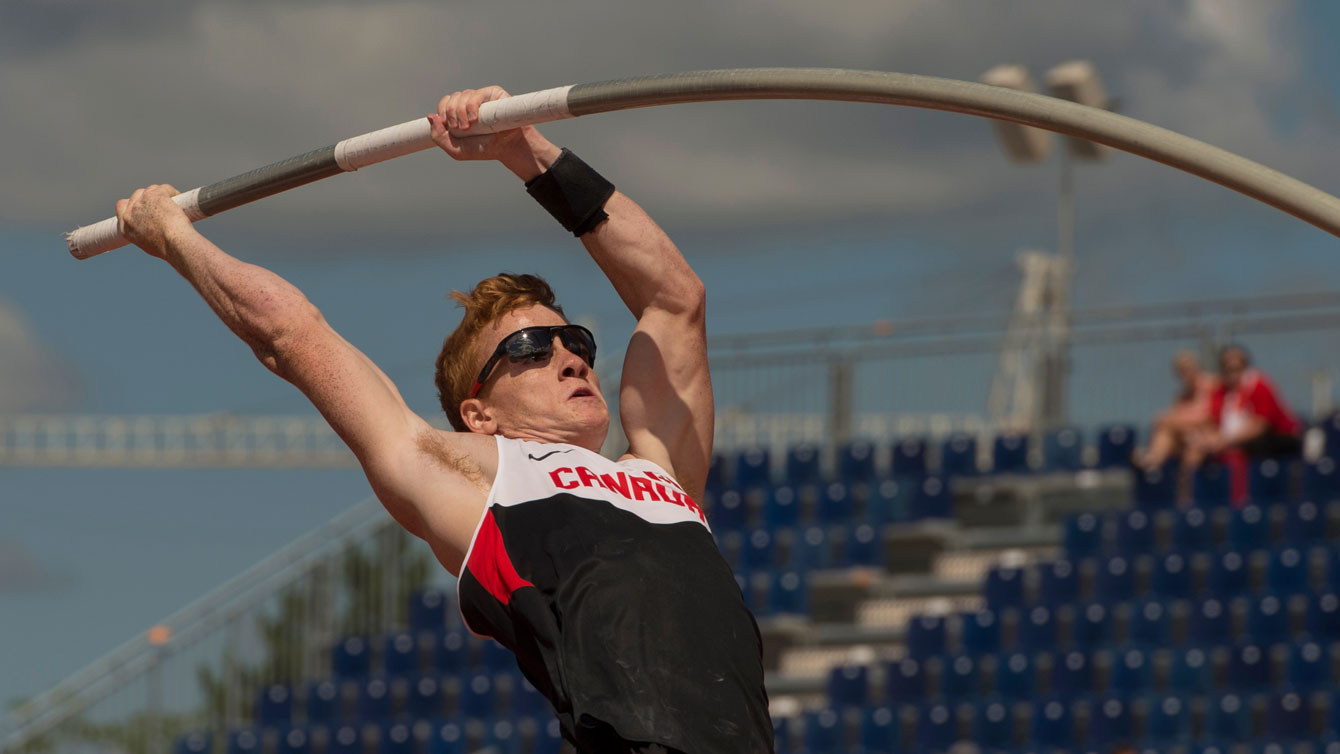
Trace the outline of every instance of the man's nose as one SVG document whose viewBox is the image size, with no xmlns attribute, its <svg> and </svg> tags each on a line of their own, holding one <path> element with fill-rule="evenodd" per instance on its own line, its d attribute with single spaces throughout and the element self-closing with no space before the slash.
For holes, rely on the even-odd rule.
<svg viewBox="0 0 1340 754">
<path fill-rule="evenodd" d="M 560 342 L 555 342 L 554 350 L 558 360 L 561 377 L 577 377 L 584 378 L 589 374 L 590 369 L 585 360 L 568 349 Z"/>
</svg>

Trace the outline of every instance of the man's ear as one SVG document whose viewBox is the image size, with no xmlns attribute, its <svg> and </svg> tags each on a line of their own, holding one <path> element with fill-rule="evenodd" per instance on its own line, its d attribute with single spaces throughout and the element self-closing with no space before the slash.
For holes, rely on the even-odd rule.
<svg viewBox="0 0 1340 754">
<path fill-rule="evenodd" d="M 463 421 L 469 431 L 478 434 L 493 435 L 497 433 L 497 423 L 491 412 L 482 400 L 475 398 L 464 400 L 460 405 L 460 414 Z"/>
</svg>

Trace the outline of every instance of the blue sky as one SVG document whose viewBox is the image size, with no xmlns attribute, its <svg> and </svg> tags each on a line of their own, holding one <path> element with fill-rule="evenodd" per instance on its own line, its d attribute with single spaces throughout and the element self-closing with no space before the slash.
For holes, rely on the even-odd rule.
<svg viewBox="0 0 1340 754">
<path fill-rule="evenodd" d="M 79 29 L 63 29 L 35 3 L 0 10 L 0 130 L 14 134 L 0 193 L 0 409 L 99 413 L 306 412 L 301 395 L 263 370 L 170 269 L 129 248 L 81 264 L 66 256 L 59 233 L 107 215 L 115 199 L 142 183 L 168 179 L 185 189 L 426 111 L 448 89 L 498 81 L 515 91 L 636 74 L 746 65 L 817 65 L 902 71 L 971 79 L 999 61 L 1025 61 L 1038 78 L 1049 65 L 1083 54 L 1092 57 L 1126 113 L 1239 152 L 1338 193 L 1335 134 L 1340 131 L 1340 12 L 1329 3 L 1018 3 L 1009 12 L 969 3 L 775 3 L 719 13 L 714 24 L 689 24 L 693 8 L 639 9 L 588 0 L 519 25 L 503 3 L 445 9 L 422 2 L 385 3 L 375 13 L 356 4 L 175 4 L 133 3 L 119 16 L 68 0 L 50 6 L 84 19 Z M 751 103 L 675 108 L 596 117 L 547 129 L 639 200 L 666 226 L 708 285 L 712 333 L 747 332 L 933 314 L 1006 312 L 1014 295 L 1016 251 L 1055 246 L 1055 165 L 1012 167 L 999 155 L 986 123 L 961 116 L 841 104 Z M 357 472 L 196 472 L 0 469 L 0 545 L 32 567 L 31 582 L 0 591 L 0 700 L 40 691 L 368 493 Z M 460 165 L 426 154 L 344 176 L 206 221 L 201 228 L 228 250 L 277 270 L 301 287 L 341 332 L 386 369 L 416 409 L 433 412 L 430 363 L 457 315 L 444 294 L 504 269 L 548 276 L 571 315 L 598 322 L 603 354 L 615 353 L 633 324 L 587 258 L 496 165 Z M 1335 239 L 1267 207 L 1157 165 L 1120 155 L 1079 169 L 1077 307 L 1340 289 Z M 1266 350 L 1297 396 L 1304 370 L 1335 338 Z"/>
</svg>

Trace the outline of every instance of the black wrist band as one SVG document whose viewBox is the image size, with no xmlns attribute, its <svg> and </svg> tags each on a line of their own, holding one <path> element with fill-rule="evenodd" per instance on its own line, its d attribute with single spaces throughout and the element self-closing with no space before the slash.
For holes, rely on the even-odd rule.
<svg viewBox="0 0 1340 754">
<path fill-rule="evenodd" d="M 578 237 L 588 232 L 609 216 L 602 208 L 615 189 L 614 185 L 565 148 L 548 170 L 525 184 L 527 192 L 566 229 Z"/>
</svg>

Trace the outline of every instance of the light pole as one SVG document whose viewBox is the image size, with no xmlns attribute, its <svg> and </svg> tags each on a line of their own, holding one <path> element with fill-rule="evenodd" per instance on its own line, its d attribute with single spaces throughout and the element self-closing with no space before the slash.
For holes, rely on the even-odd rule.
<svg viewBox="0 0 1340 754">
<path fill-rule="evenodd" d="M 1075 269 L 1075 218 L 1073 160 L 1098 161 L 1106 155 L 1108 148 L 1087 140 L 1065 137 L 1065 145 L 1060 149 L 1057 218 L 1057 249 L 1044 287 L 1043 320 L 1029 323 L 1038 339 L 1044 339 L 1035 374 L 1037 388 L 1032 393 L 1038 398 L 1028 401 L 1029 422 L 1034 429 L 1062 426 L 1067 418 L 1066 398 L 1069 369 L 1069 293 Z M 1052 96 L 1089 106 L 1107 109 L 1109 101 L 1096 70 L 1090 61 L 1076 60 L 1057 65 L 1046 73 L 1046 83 Z M 993 125 L 999 142 L 1011 161 L 1024 164 L 1043 162 L 1050 152 L 1051 132 L 1006 121 L 995 121 Z M 1024 65 L 1004 64 L 990 69 L 981 79 L 983 83 L 1030 92 L 1037 92 L 1034 81 Z"/>
</svg>

